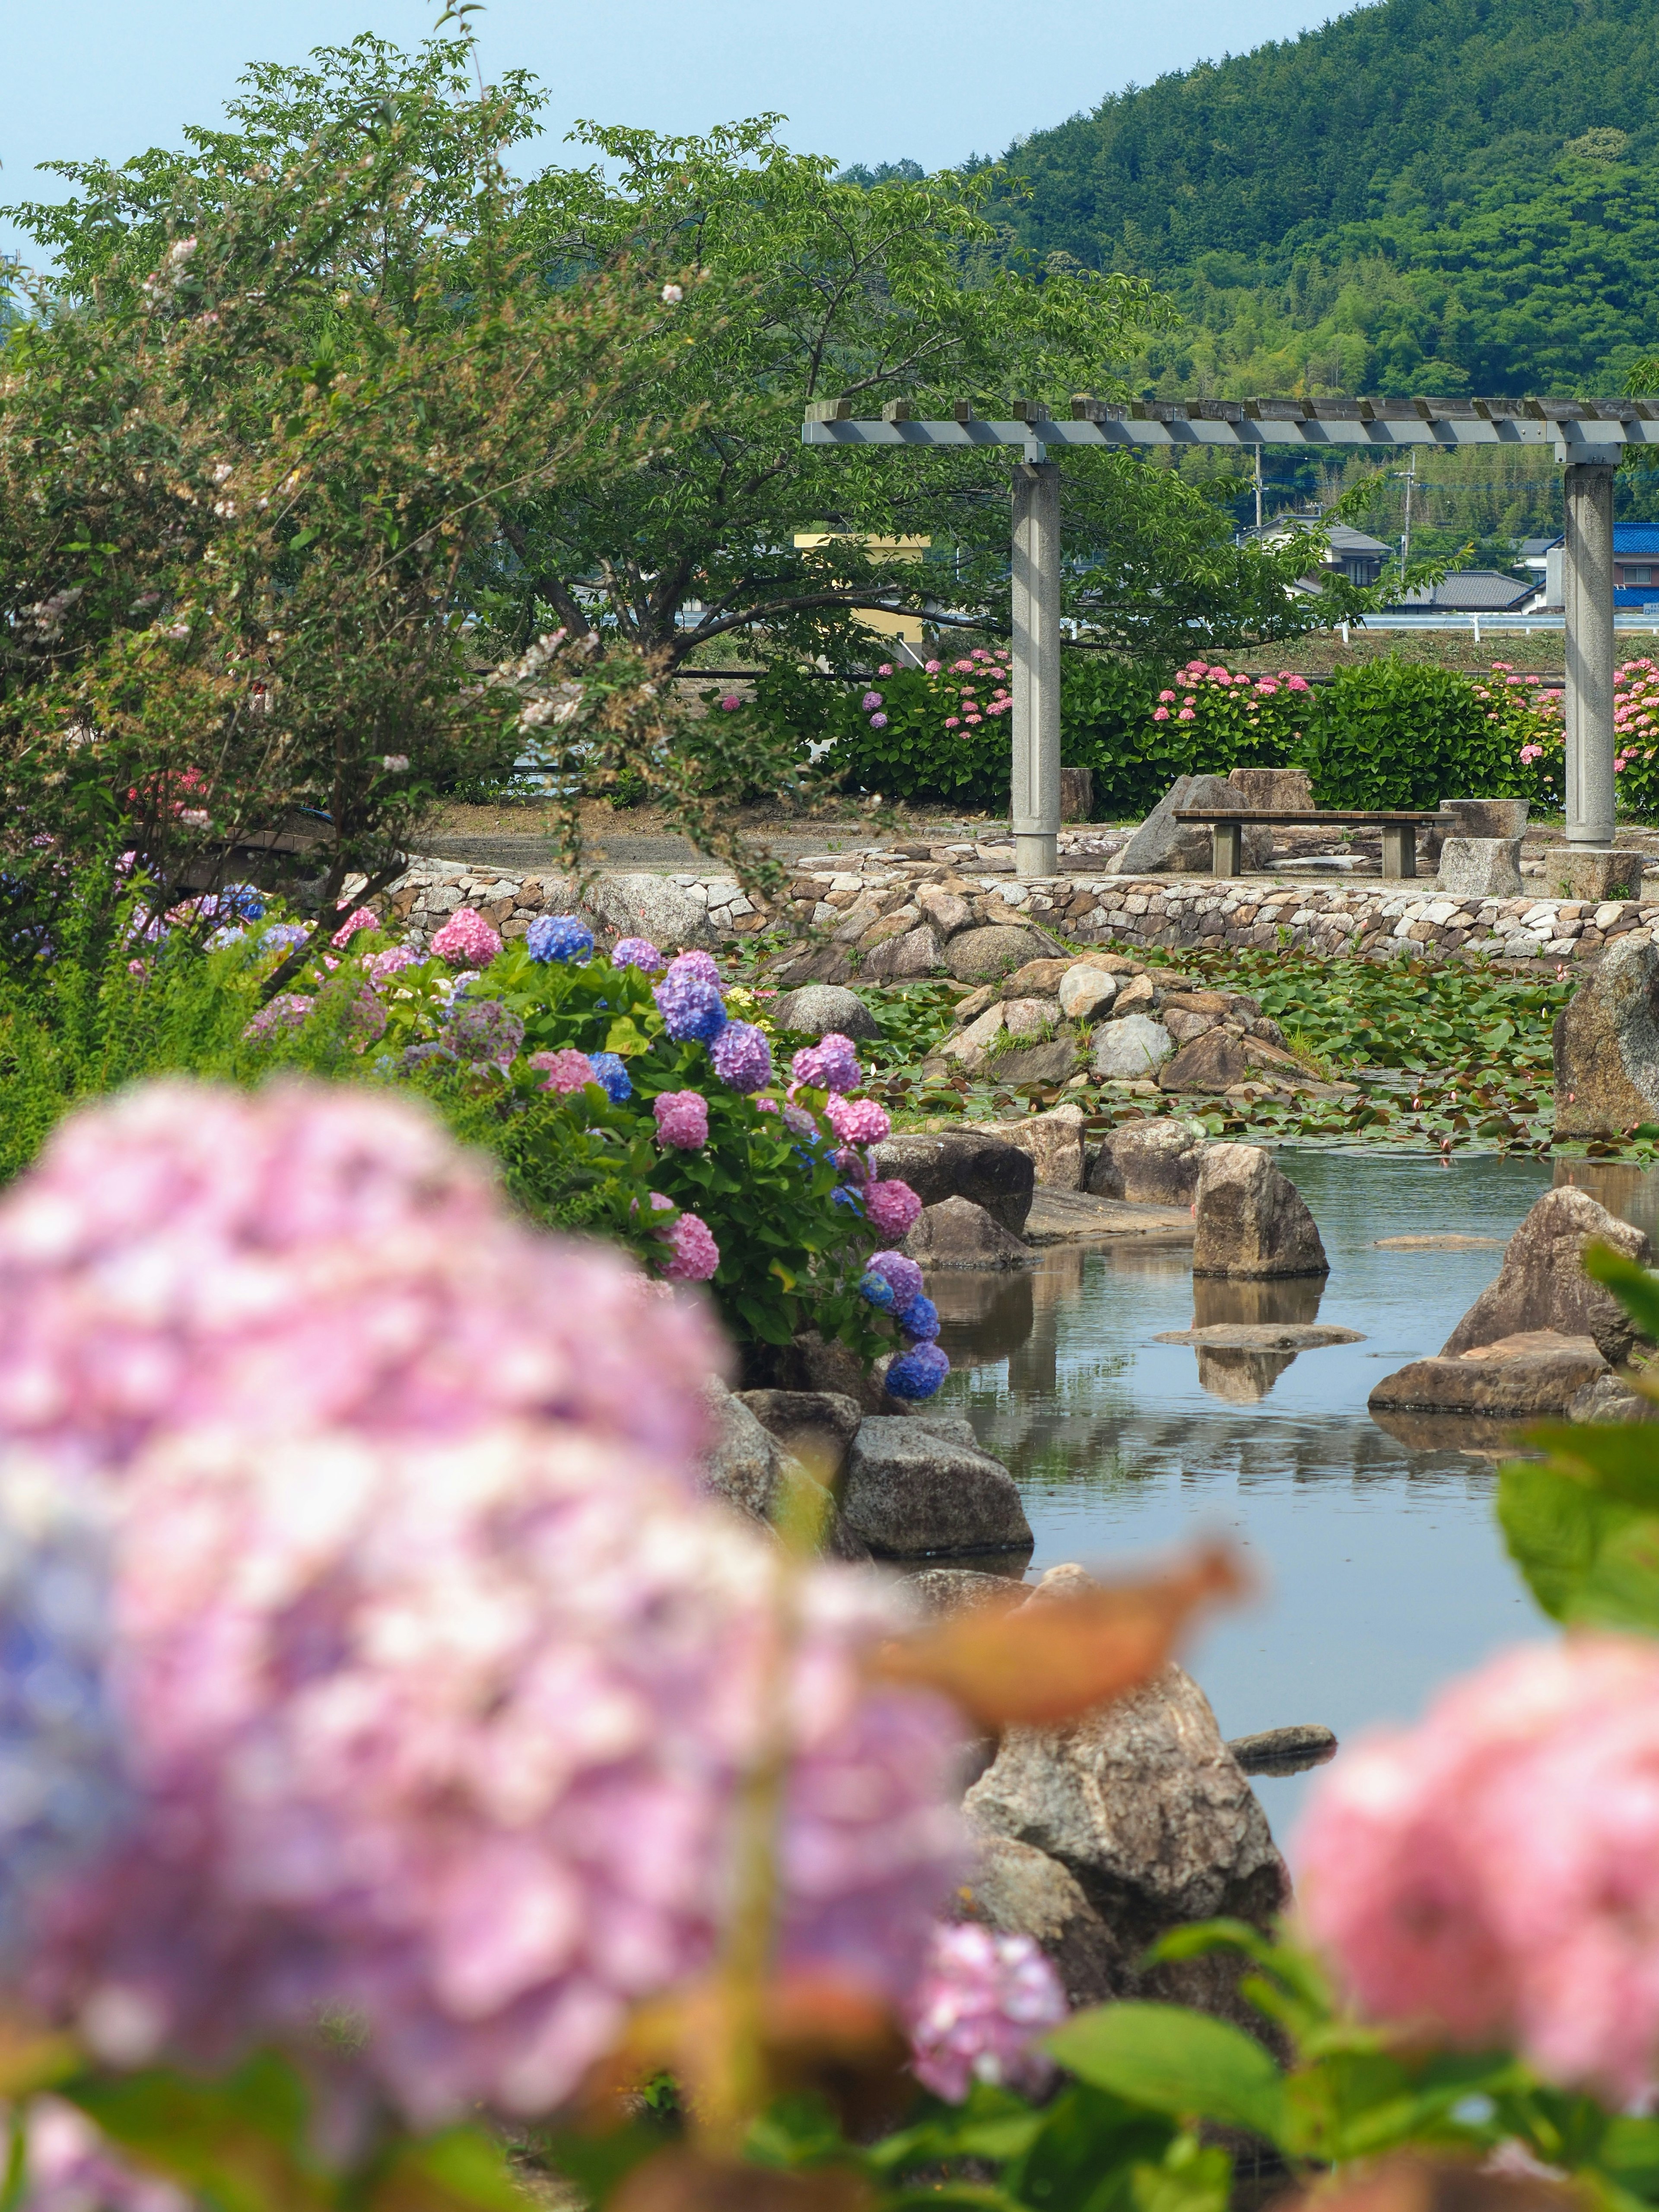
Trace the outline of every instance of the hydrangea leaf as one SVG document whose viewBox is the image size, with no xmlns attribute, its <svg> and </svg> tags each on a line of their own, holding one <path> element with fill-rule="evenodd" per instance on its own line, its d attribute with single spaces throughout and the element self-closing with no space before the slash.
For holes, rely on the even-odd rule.
<svg viewBox="0 0 1659 2212">
<path fill-rule="evenodd" d="M 1178 2119 L 1206 2119 L 1280 2142 L 1290 2117 L 1285 2076 L 1269 2052 L 1242 2030 L 1219 2020 L 1174 2006 L 1142 2002 L 1106 2005 L 1076 2015 L 1045 2039 L 1045 2048 L 1082 2081 Z"/>
</svg>

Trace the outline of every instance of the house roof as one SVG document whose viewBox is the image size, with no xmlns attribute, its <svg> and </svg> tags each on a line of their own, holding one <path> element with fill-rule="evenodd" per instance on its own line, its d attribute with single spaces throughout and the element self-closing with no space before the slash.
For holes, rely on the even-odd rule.
<svg viewBox="0 0 1659 2212">
<path fill-rule="evenodd" d="M 1615 522 L 1613 530 L 1614 559 L 1650 557 L 1659 557 L 1659 523 Z M 1547 542 L 1547 550 L 1561 546 L 1565 540 L 1559 535 Z"/>
<path fill-rule="evenodd" d="M 1310 530 L 1324 530 L 1333 553 L 1338 556 L 1391 556 L 1391 547 L 1340 521 L 1324 525 L 1317 514 L 1285 512 L 1256 529 L 1247 530 L 1244 536 L 1267 543 L 1285 540 L 1297 525 Z"/>
<path fill-rule="evenodd" d="M 1428 610 L 1471 612 L 1508 611 L 1516 607 L 1538 588 L 1534 582 L 1522 582 L 1502 572 L 1479 569 L 1449 573 L 1437 586 L 1417 586 L 1401 594 L 1388 611 Z"/>
</svg>

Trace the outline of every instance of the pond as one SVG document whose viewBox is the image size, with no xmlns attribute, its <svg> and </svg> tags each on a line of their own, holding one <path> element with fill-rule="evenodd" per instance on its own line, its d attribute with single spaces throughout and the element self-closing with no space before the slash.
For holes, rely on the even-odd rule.
<svg viewBox="0 0 1659 2212">
<path fill-rule="evenodd" d="M 1498 1243 L 1453 1249 L 1379 1249 L 1379 1238 L 1446 1232 L 1504 1241 L 1552 1182 L 1575 1182 L 1659 1238 L 1659 1172 L 1591 1164 L 1281 1149 L 1276 1156 L 1315 1213 L 1331 1266 L 1328 1280 L 1262 1285 L 1194 1280 L 1188 1249 L 1055 1248 L 1021 1275 L 948 1274 L 931 1280 L 955 1370 L 940 1402 L 963 1413 L 1018 1480 L 1036 1541 L 1030 1574 L 1066 1559 L 1110 1566 L 1215 1530 L 1231 1535 L 1260 1581 L 1255 1600 L 1216 1622 L 1185 1656 L 1230 1736 L 1292 1723 L 1323 1722 L 1345 1741 L 1369 1723 L 1413 1718 L 1436 1686 L 1504 1644 L 1549 1632 L 1506 1558 L 1492 1510 L 1498 1452 L 1409 1449 L 1371 1419 L 1365 1401 L 1376 1380 L 1409 1360 L 1435 1352 L 1502 1261 Z M 1290 1355 L 1205 1351 L 1156 1342 L 1158 1333 L 1216 1321 L 1304 1321 L 1316 1318 L 1363 1331 L 1364 1341 Z M 1305 1774 L 1255 1783 L 1282 1844 L 1312 1778 Z"/>
</svg>

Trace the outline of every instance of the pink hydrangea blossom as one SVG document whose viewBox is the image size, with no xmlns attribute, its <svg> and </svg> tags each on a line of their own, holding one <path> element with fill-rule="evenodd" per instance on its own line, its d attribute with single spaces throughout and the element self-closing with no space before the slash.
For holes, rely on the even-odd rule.
<svg viewBox="0 0 1659 2212">
<path fill-rule="evenodd" d="M 1180 710 L 1176 720 L 1184 722 L 1189 722 L 1195 719 L 1195 710 L 1190 707 L 1183 707 Z"/>
<path fill-rule="evenodd" d="M 703 1429 L 695 1385 L 724 1362 L 711 1326 L 698 1314 L 640 1310 L 641 1277 L 615 1254 L 535 1234 L 510 1215 L 482 1158 L 456 1148 L 422 1107 L 359 1085 L 286 1083 L 253 1091 L 174 1080 L 142 1086 L 74 1112 L 58 1125 L 33 1168 L 0 1196 L 0 1442 L 27 1443 L 63 1467 L 120 1470 L 160 1429 L 241 1425 L 264 1436 L 334 1427 L 392 1437 L 448 1437 L 505 1418 L 581 1425 L 689 1461 Z"/>
<path fill-rule="evenodd" d="M 681 1212 L 666 1233 L 672 1255 L 663 1271 L 665 1279 L 672 1281 L 700 1282 L 712 1280 L 720 1263 L 720 1248 L 706 1224 L 696 1214 Z"/>
<path fill-rule="evenodd" d="M 927 661 L 925 665 L 925 672 L 932 675 L 940 672 L 941 667 L 941 663 L 936 659 Z"/>
<path fill-rule="evenodd" d="M 1000 1935 L 976 1923 L 936 1927 L 925 1973 L 907 2008 L 915 2073 L 925 2086 L 949 2102 L 961 2103 L 975 2081 L 1040 2097 L 1054 2076 L 1054 2063 L 1036 2046 L 1040 2037 L 1065 2021 L 1069 2008 L 1054 1966 L 1030 1935 Z"/>
<path fill-rule="evenodd" d="M 960 726 L 959 718 L 953 716 L 945 717 L 943 726 L 948 729 L 953 729 Z"/>
<path fill-rule="evenodd" d="M 419 963 L 419 957 L 406 945 L 397 945 L 369 956 L 364 964 L 364 970 L 373 987 L 378 991 L 396 974 L 404 969 Z"/>
<path fill-rule="evenodd" d="M 1301 1838 L 1298 1887 L 1308 1928 L 1366 2014 L 1419 2024 L 1461 2045 L 1513 2043 L 1545 2077 L 1626 2102 L 1652 2089 L 1659 2047 L 1659 1646 L 1645 1639 L 1584 1636 L 1509 1653 L 1443 1693 L 1419 1729 L 1377 1733 L 1351 1749 L 1317 1788 Z"/>
<path fill-rule="evenodd" d="M 365 929 L 378 929 L 380 926 L 380 917 L 368 907 L 360 907 L 352 912 L 332 936 L 331 942 L 337 949 L 342 949 L 348 945 L 352 936 Z"/>
<path fill-rule="evenodd" d="M 884 1109 L 873 1100 L 851 1100 L 839 1095 L 831 1095 L 825 1104 L 824 1117 L 844 1146 L 864 1146 L 882 1143 L 890 1133 L 890 1118 Z"/>
<path fill-rule="evenodd" d="M 1158 696 L 1158 702 L 1166 704 L 1174 701 L 1177 696 L 1173 690 L 1166 689 L 1160 691 Z"/>
<path fill-rule="evenodd" d="M 222 1432 L 162 1439 L 130 1478 L 118 1573 L 118 1679 L 145 1814 L 94 1874 L 66 1883 L 44 1913 L 29 1991 L 115 2064 L 160 2055 L 223 2065 L 258 2044 L 311 2035 L 320 2007 L 350 2007 L 369 2030 L 360 2061 L 419 2127 L 440 2124 L 476 2105 L 537 2115 L 564 2100 L 640 2002 L 707 1969 L 727 1898 L 730 1818 L 743 1773 L 761 1751 L 776 1657 L 777 1553 L 765 1536 L 691 1493 L 682 1476 L 596 1432 L 502 1427 L 445 1442 L 326 1435 L 273 1442 Z M 801 1629 L 785 1709 L 793 1757 L 780 1850 L 782 1958 L 793 1966 L 833 1966 L 900 1999 L 922 1965 L 927 1925 L 961 1865 L 949 1780 L 958 1726 L 934 1698 L 867 1686 L 860 1657 L 894 1622 L 890 1600 L 843 1570 L 816 1568 L 797 1583 Z M 564 1334 L 576 1306 L 538 1302 L 543 1329 Z M 654 1326 L 675 1302 L 639 1307 Z"/>
<path fill-rule="evenodd" d="M 474 909 L 461 908 L 434 934 L 431 941 L 431 951 L 456 969 L 483 969 L 502 951 L 502 941 L 497 933 Z"/>
<path fill-rule="evenodd" d="M 890 1244 L 900 1243 L 920 1218 L 923 1202 L 911 1187 L 898 1179 L 887 1179 L 870 1183 L 864 1193 L 866 1218 L 884 1243 Z"/>
<path fill-rule="evenodd" d="M 1155 722 L 1165 722 L 1170 719 L 1169 710 L 1166 707 L 1159 706 L 1153 710 L 1152 718 Z"/>
<path fill-rule="evenodd" d="M 690 1151 L 702 1150 L 708 1142 L 708 1110 L 707 1099 L 696 1091 L 686 1090 L 658 1095 L 653 1107 L 659 1146 Z"/>
<path fill-rule="evenodd" d="M 1292 674 L 1286 678 L 1287 688 L 1291 690 L 1300 692 L 1307 691 L 1310 687 L 1305 678 L 1299 675 Z"/>
<path fill-rule="evenodd" d="M 539 1089 L 562 1095 L 571 1094 L 599 1080 L 589 1055 L 572 1047 L 539 1052 L 531 1055 L 528 1065 L 544 1076 Z"/>
</svg>

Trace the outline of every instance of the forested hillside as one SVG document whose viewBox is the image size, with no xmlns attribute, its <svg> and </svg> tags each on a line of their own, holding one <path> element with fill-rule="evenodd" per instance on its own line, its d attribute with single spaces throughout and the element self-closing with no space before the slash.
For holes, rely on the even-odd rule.
<svg viewBox="0 0 1659 2212">
<path fill-rule="evenodd" d="M 1152 389 L 1494 392 L 1615 386 L 1629 362 L 1659 343 L 1659 14 L 1657 0 L 1382 0 L 1305 35 L 1131 89 L 1011 149 L 1001 211 L 1029 247 L 1152 276 L 1181 301 L 1189 321 L 1139 364 L 1139 380 Z"/>
</svg>

